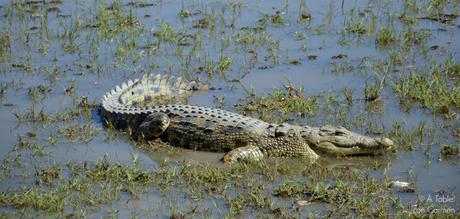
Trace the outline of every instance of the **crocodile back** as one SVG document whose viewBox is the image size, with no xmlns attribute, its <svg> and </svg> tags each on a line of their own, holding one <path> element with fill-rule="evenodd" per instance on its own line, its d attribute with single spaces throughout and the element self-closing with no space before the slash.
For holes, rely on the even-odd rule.
<svg viewBox="0 0 460 219">
<path fill-rule="evenodd" d="M 175 79 L 169 76 L 160 76 L 162 75 L 151 76 L 147 75 L 140 79 L 131 80 L 119 86 L 104 95 L 102 101 L 102 110 L 101 114 L 104 120 L 112 123 L 117 128 L 137 127 L 142 120 L 150 113 L 165 113 L 171 118 L 172 122 L 182 122 L 187 121 L 194 124 L 205 123 L 204 126 L 213 127 L 225 127 L 248 130 L 249 129 L 255 132 L 263 132 L 269 124 L 259 120 L 223 110 L 201 106 L 197 106 L 182 104 L 165 104 L 164 101 L 175 102 L 180 102 L 179 100 L 188 96 L 196 88 L 197 83 L 193 82 L 189 82 L 180 78 Z"/>
</svg>

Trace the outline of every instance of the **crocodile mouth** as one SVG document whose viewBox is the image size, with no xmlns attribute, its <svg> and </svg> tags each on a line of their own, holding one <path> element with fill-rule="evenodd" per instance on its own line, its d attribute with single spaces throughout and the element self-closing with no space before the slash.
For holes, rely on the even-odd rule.
<svg viewBox="0 0 460 219">
<path fill-rule="evenodd" d="M 322 142 L 315 144 L 310 145 L 312 149 L 316 152 L 324 154 L 339 156 L 374 155 L 380 155 L 391 150 L 394 146 L 394 142 L 387 138 L 376 139 L 376 145 L 339 145 L 328 141 Z"/>
<path fill-rule="evenodd" d="M 300 130 L 301 135 L 315 152 L 329 155 L 338 156 L 370 155 L 379 155 L 394 148 L 394 143 L 391 139 L 383 137 L 374 137 L 364 136 L 350 131 L 343 127 L 334 127 L 326 125 L 322 127 L 315 127 L 303 126 Z"/>
</svg>

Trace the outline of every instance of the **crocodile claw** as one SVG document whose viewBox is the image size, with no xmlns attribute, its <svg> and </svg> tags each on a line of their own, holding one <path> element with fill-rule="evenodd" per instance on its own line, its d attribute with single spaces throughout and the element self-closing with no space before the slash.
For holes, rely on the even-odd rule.
<svg viewBox="0 0 460 219">
<path fill-rule="evenodd" d="M 239 147 L 232 150 L 225 154 L 223 158 L 223 162 L 227 164 L 232 164 L 238 162 L 242 160 L 260 160 L 263 156 L 263 154 L 259 148 L 254 146 L 245 146 L 243 147 Z"/>
</svg>

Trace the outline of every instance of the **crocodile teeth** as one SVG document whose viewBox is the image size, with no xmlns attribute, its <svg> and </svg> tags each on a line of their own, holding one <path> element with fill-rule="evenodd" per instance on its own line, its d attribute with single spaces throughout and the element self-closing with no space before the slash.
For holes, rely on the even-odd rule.
<svg viewBox="0 0 460 219">
<path fill-rule="evenodd" d="M 131 80 L 128 81 L 128 86 L 131 86 L 135 83 Z"/>
<path fill-rule="evenodd" d="M 168 82 L 169 78 L 169 76 L 168 75 L 164 75 L 161 80 L 160 85 L 160 87 L 167 87 Z"/>
<path fill-rule="evenodd" d="M 151 74 L 144 74 L 141 80 L 147 84 L 151 81 L 152 81 L 153 77 L 153 75 Z"/>
<path fill-rule="evenodd" d="M 139 79 L 137 78 L 135 79 L 134 79 L 133 83 L 135 83 L 139 81 Z"/>
<path fill-rule="evenodd" d="M 126 83 L 124 82 L 123 81 L 121 88 L 124 90 L 128 87 Z"/>
<path fill-rule="evenodd" d="M 161 79 L 161 75 L 160 74 L 156 74 L 158 75 L 155 75 L 153 83 L 155 85 L 156 84 L 160 84 Z"/>
<path fill-rule="evenodd" d="M 115 95 L 117 92 L 113 89 L 110 91 L 112 95 Z"/>
<path fill-rule="evenodd" d="M 174 85 L 176 85 L 174 86 L 178 88 L 182 82 L 182 77 L 178 77 L 176 80 Z"/>
<path fill-rule="evenodd" d="M 186 84 L 188 83 L 182 83 L 182 82 L 181 80 L 181 84 L 178 85 L 178 89 L 182 90 L 186 90 L 188 85 Z"/>
<path fill-rule="evenodd" d="M 118 84 L 116 87 L 116 91 L 118 92 L 122 90 Z"/>
</svg>

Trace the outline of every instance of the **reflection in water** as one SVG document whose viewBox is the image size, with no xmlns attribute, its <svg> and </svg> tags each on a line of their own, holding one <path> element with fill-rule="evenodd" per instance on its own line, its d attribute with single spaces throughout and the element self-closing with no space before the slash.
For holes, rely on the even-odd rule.
<svg viewBox="0 0 460 219">
<path fill-rule="evenodd" d="M 136 145 L 137 149 L 157 163 L 162 163 L 165 161 L 185 161 L 194 164 L 205 164 L 217 167 L 223 167 L 227 166 L 221 160 L 225 153 L 223 153 L 200 151 L 172 147 L 164 143 L 157 141 L 153 142 L 147 143 L 140 143 Z M 327 168 L 342 168 L 346 167 L 350 168 L 363 169 L 372 168 L 376 170 L 381 170 L 385 171 L 391 166 L 391 159 L 385 156 L 355 156 L 353 157 L 322 157 L 318 160 L 316 162 L 320 165 Z M 266 163 L 278 162 L 291 163 L 291 168 L 301 168 L 305 168 L 297 164 L 303 163 L 302 157 L 284 158 L 286 157 L 271 157 L 266 159 Z"/>
<path fill-rule="evenodd" d="M 172 147 L 167 144 L 160 141 L 153 141 L 146 143 L 138 143 L 135 147 L 141 152 L 146 155 L 156 163 L 164 163 L 164 161 L 185 161 L 190 162 L 196 164 L 208 164 L 214 166 L 225 166 L 221 160 L 224 154 L 224 153 L 211 152 L 203 151 L 196 151 L 182 148 L 178 148 Z"/>
</svg>

